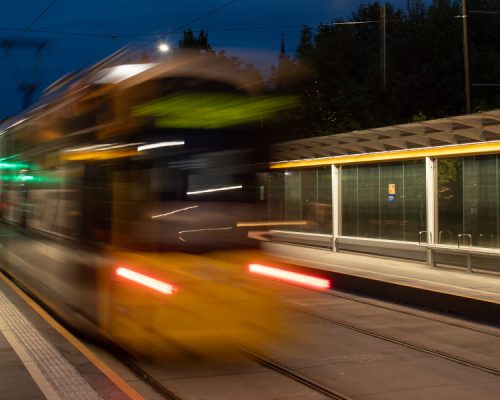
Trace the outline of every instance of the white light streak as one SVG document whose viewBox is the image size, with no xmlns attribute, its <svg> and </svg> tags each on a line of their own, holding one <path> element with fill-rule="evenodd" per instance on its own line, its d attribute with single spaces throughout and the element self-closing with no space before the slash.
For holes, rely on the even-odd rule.
<svg viewBox="0 0 500 400">
<path fill-rule="evenodd" d="M 142 151 L 150 149 L 160 148 L 162 147 L 179 146 L 184 145 L 185 141 L 172 141 L 168 142 L 161 142 L 143 145 L 139 146 L 136 151 Z"/>
<path fill-rule="evenodd" d="M 137 272 L 124 267 L 120 267 L 115 270 L 117 275 L 138 283 L 152 289 L 160 292 L 164 294 L 170 295 L 174 293 L 175 288 L 170 284 Z"/>
<path fill-rule="evenodd" d="M 178 233 L 178 237 L 181 241 L 186 242 L 186 241 L 181 235 L 185 233 L 193 233 L 207 231 L 216 231 L 227 230 L 231 230 L 234 228 L 232 227 L 222 227 L 220 228 L 204 228 L 200 229 L 188 230 L 179 231 Z"/>
<path fill-rule="evenodd" d="M 184 211 L 191 209 L 197 208 L 200 206 L 196 205 L 195 206 L 191 206 L 175 210 L 172 211 L 167 213 L 156 215 L 155 215 L 151 217 L 152 219 L 166 216 L 170 215 Z"/>
<path fill-rule="evenodd" d="M 1 131 L 0 132 L 0 136 L 7 132 L 10 129 L 26 121 L 29 118 L 24 118 L 20 120 L 13 123 Z"/>
<path fill-rule="evenodd" d="M 215 192 L 220 191 L 232 190 L 241 189 L 242 187 L 242 185 L 239 185 L 235 186 L 230 186 L 218 188 L 195 191 L 188 192 L 185 194 L 190 195 L 199 194 Z"/>
<path fill-rule="evenodd" d="M 22 123 L 28 119 L 26 118 L 24 118 L 22 119 L 18 121 L 17 121 L 9 126 L 8 129 L 11 128 L 12 128 Z"/>
<path fill-rule="evenodd" d="M 279 220 L 281 221 L 253 221 L 237 222 L 236 226 L 239 227 L 248 227 L 271 226 L 277 226 L 298 225 L 307 225 L 307 221 L 303 220 L 292 220 L 288 221 L 284 220 Z"/>
<path fill-rule="evenodd" d="M 145 71 L 157 65 L 156 63 L 145 63 L 143 64 L 127 64 L 106 68 L 99 72 L 98 77 L 94 83 L 100 84 L 104 84 L 111 83 L 111 84 L 118 83 L 122 81 Z"/>
<path fill-rule="evenodd" d="M 115 143 L 111 144 L 101 144 L 85 146 L 82 147 L 65 150 L 65 152 L 81 152 L 106 148 L 117 144 Z"/>
<path fill-rule="evenodd" d="M 129 147 L 136 146 L 143 144 L 145 143 L 143 142 L 140 142 L 136 143 L 130 143 L 120 144 L 116 143 L 106 144 L 100 144 L 87 146 L 65 150 L 65 152 L 75 152 L 98 151 L 105 151 L 112 150 Z"/>
</svg>

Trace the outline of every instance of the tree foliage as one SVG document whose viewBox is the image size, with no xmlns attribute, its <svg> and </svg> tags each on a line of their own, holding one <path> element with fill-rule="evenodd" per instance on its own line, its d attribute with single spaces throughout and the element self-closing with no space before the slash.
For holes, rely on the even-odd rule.
<svg viewBox="0 0 500 400">
<path fill-rule="evenodd" d="M 177 52 L 190 54 L 195 53 L 203 53 L 210 57 L 216 58 L 216 64 L 218 67 L 222 67 L 229 72 L 234 72 L 236 71 L 247 75 L 251 81 L 258 83 L 262 83 L 263 79 L 259 71 L 254 68 L 253 64 L 245 63 L 237 56 L 228 56 L 224 50 L 221 50 L 217 52 L 213 50 L 211 45 L 208 40 L 208 33 L 203 29 L 199 31 L 197 36 L 190 27 L 187 30 L 183 31 L 183 36 L 179 43 Z"/>
<path fill-rule="evenodd" d="M 276 134 L 277 140 L 336 133 L 388 125 L 461 114 L 465 112 L 463 58 L 462 20 L 455 17 L 461 14 L 460 3 L 456 0 L 433 0 L 429 3 L 418 0 L 408 0 L 406 10 L 397 10 L 388 4 L 386 9 L 387 83 L 385 91 L 381 85 L 381 43 L 380 2 L 361 5 L 346 19 L 340 18 L 329 24 L 322 24 L 313 29 L 307 26 L 303 28 L 294 59 L 280 57 L 278 66 L 273 69 L 271 82 L 277 92 L 294 92 L 302 98 L 302 109 L 283 116 Z M 470 14 L 469 21 L 472 82 L 500 83 L 500 16 L 492 14 Z M 500 105 L 500 88 L 473 86 L 473 110 L 492 109 Z M 500 0 L 472 0 L 471 10 L 500 10 Z"/>
<path fill-rule="evenodd" d="M 183 36 L 179 43 L 179 48 L 182 49 L 199 50 L 212 51 L 211 46 L 208 41 L 208 34 L 204 30 L 200 30 L 197 37 L 193 32 L 191 28 L 186 29 L 188 30 L 183 31 Z"/>
</svg>

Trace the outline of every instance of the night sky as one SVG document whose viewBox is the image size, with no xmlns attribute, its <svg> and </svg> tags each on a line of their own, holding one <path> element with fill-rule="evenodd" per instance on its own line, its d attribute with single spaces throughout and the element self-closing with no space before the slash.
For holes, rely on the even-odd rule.
<svg viewBox="0 0 500 400">
<path fill-rule="evenodd" d="M 180 1 L 158 0 L 58 0 L 53 4 L 53 0 L 2 0 L 0 4 L 0 39 L 15 39 L 22 35 L 22 39 L 48 40 L 48 47 L 42 52 L 39 67 L 41 87 L 45 87 L 63 74 L 92 64 L 131 42 L 137 44 L 163 39 L 173 46 L 177 46 L 182 33 L 182 28 L 189 24 L 193 30 L 204 29 L 209 33 L 209 42 L 215 50 L 224 49 L 230 55 L 236 55 L 257 66 L 268 76 L 270 64 L 276 64 L 282 31 L 285 37 L 287 53 L 294 55 L 302 24 L 316 26 L 320 23 L 328 23 L 338 17 L 348 17 L 363 0 L 186 0 Z M 33 50 L 12 49 L 7 56 L 0 50 L 0 118 L 21 111 L 22 97 L 15 89 L 19 83 L 33 80 L 35 66 Z M 68 35 L 60 32 L 83 34 L 102 35 L 106 37 Z M 397 7 L 404 7 L 404 0 L 390 2 Z M 30 30 L 57 32 L 58 33 L 23 31 L 32 24 Z M 160 34 L 174 31 L 180 28 L 180 32 L 165 36 Z M 154 33 L 150 36 L 131 36 L 142 33 Z M 50 8 L 41 16 L 42 12 L 51 4 Z"/>
</svg>

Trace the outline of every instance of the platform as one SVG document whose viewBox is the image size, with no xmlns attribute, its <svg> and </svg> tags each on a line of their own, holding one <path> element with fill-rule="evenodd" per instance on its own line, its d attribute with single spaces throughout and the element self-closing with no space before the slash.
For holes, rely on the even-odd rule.
<svg viewBox="0 0 500 400">
<path fill-rule="evenodd" d="M 0 274 L 0 400 L 31 399 L 101 399 L 120 400 L 141 398 L 134 390 L 118 377 L 106 371 L 105 366 L 99 364 L 98 360 L 90 360 L 88 350 L 83 345 L 62 328 L 57 328 L 57 324 L 23 293 L 9 282 Z"/>
<path fill-rule="evenodd" d="M 473 273 L 441 268 L 431 267 L 423 262 L 411 262 L 403 260 L 367 255 L 354 254 L 294 245 L 266 242 L 263 247 L 280 259 L 299 268 L 331 279 L 333 289 L 353 291 L 390 300 L 436 310 L 472 319 L 498 324 L 500 323 L 500 276 Z"/>
</svg>

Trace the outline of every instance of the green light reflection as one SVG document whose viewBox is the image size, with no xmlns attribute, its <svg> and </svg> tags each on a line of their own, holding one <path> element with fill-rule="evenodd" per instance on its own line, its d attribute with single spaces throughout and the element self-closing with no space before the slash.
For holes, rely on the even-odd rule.
<svg viewBox="0 0 500 400">
<path fill-rule="evenodd" d="M 235 94 L 219 93 L 183 93 L 169 96 L 149 102 L 135 108 L 133 112 L 134 116 L 151 116 L 156 118 L 157 127 L 176 128 L 200 128 L 215 129 L 268 119 L 279 111 L 296 107 L 299 103 L 297 98 L 293 96 L 269 96 L 247 97 Z"/>
</svg>

